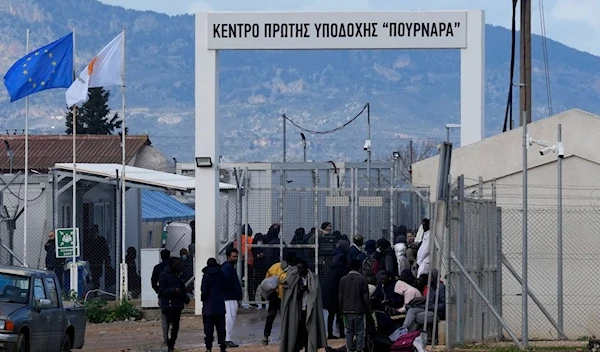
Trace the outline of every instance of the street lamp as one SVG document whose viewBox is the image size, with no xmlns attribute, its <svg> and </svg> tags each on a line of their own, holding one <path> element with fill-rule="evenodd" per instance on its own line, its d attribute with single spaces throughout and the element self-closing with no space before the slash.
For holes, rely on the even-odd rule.
<svg viewBox="0 0 600 352">
<path fill-rule="evenodd" d="M 307 144 L 305 135 L 301 132 L 300 134 L 302 139 L 303 145 L 303 162 L 306 162 L 306 150 Z"/>
<path fill-rule="evenodd" d="M 446 141 L 449 142 L 450 142 L 450 129 L 455 128 L 459 128 L 462 126 L 459 124 L 447 124 L 445 125 L 446 131 Z"/>
</svg>

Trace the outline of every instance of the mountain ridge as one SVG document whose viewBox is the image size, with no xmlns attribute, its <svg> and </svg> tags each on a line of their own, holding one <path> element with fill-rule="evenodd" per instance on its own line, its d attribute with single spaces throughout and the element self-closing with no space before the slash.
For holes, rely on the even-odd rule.
<svg viewBox="0 0 600 352">
<path fill-rule="evenodd" d="M 220 97 L 220 154 L 234 161 L 281 161 L 283 113 L 302 126 L 317 130 L 331 129 L 344 123 L 358 112 L 367 101 L 371 104 L 374 158 L 389 159 L 392 150 L 410 138 L 444 138 L 444 124 L 460 122 L 459 76 L 460 58 L 457 50 L 393 50 L 345 51 L 326 50 L 321 51 L 223 51 L 220 55 L 219 87 Z M 181 161 L 193 159 L 194 131 L 194 19 L 192 15 L 170 16 L 149 11 L 130 10 L 92 0 L 63 0 L 55 4 L 39 0 L 7 1 L 0 2 L 0 26 L 5 34 L 0 40 L 0 70 L 4 72 L 25 53 L 25 30 L 31 28 L 30 48 L 42 46 L 75 28 L 76 38 L 77 70 L 81 70 L 90 58 L 126 27 L 126 81 L 127 125 L 132 133 L 148 133 L 154 144 L 166 154 Z M 600 114 L 600 73 L 596 72 L 600 64 L 600 58 L 548 39 L 548 49 L 554 113 L 575 107 Z M 486 136 L 501 132 L 509 80 L 510 30 L 486 24 Z M 365 157 L 362 147 L 366 134 L 366 123 L 360 119 L 335 134 L 325 136 L 307 135 L 310 160 L 360 160 Z M 54 90 L 33 95 L 30 100 L 30 124 L 33 133 L 64 132 L 64 90 Z M 540 36 L 532 39 L 533 55 L 533 88 L 534 120 L 547 116 L 545 80 Z M 10 103 L 6 91 L 0 91 L 0 115 L 4 129 L 23 129 L 24 103 Z M 300 133 L 288 125 L 288 155 L 291 161 L 302 157 Z M 120 88 L 111 88 L 111 108 L 120 110 Z"/>
</svg>

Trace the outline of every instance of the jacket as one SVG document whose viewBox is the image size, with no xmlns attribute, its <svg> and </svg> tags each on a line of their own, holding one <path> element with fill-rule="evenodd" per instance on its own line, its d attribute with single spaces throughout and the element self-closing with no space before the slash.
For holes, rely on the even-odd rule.
<svg viewBox="0 0 600 352">
<path fill-rule="evenodd" d="M 344 263 L 339 261 L 334 261 L 331 265 L 324 278 L 323 285 L 323 306 L 330 314 L 333 312 L 338 312 L 340 307 L 339 294 L 340 283 L 343 277 L 348 274 L 348 270 Z"/>
<path fill-rule="evenodd" d="M 402 273 L 403 270 L 411 268 L 410 263 L 406 255 L 407 246 L 403 243 L 398 243 L 394 245 L 394 249 L 396 257 L 398 269 L 398 273 Z"/>
<path fill-rule="evenodd" d="M 243 235 L 241 236 L 242 240 L 242 244 L 241 249 L 237 246 L 237 240 L 234 240 L 234 245 L 233 243 L 234 248 L 239 249 L 241 253 L 239 253 L 242 258 L 246 257 L 246 261 L 248 265 L 254 265 L 254 256 L 252 250 L 253 239 L 251 236 Z M 246 250 L 247 252 L 247 257 L 244 256 L 246 256 Z"/>
<path fill-rule="evenodd" d="M 385 270 L 391 273 L 396 277 L 399 275 L 398 270 L 398 266 L 396 257 L 394 249 L 391 247 L 389 247 L 383 251 L 380 263 L 379 271 Z"/>
<path fill-rule="evenodd" d="M 348 258 L 348 262 L 352 261 L 353 259 L 357 259 L 361 261 L 362 262 L 365 258 L 366 260 L 366 255 L 357 245 L 353 243 L 348 250 L 347 256 Z"/>
<path fill-rule="evenodd" d="M 398 280 L 395 285 L 394 292 L 404 297 L 404 308 L 409 303 L 415 298 L 420 297 L 422 297 L 422 295 L 419 291 L 419 290 L 405 282 L 400 280 Z"/>
<path fill-rule="evenodd" d="M 159 276 L 159 295 L 161 311 L 165 313 L 169 311 L 183 310 L 185 304 L 189 304 L 190 300 L 187 294 L 183 281 L 169 269 L 165 269 Z"/>
<path fill-rule="evenodd" d="M 277 290 L 277 294 L 280 299 L 283 299 L 283 283 L 287 275 L 287 269 L 290 267 L 286 261 L 282 261 L 272 265 L 268 270 L 265 276 L 265 278 L 275 277 L 274 276 L 279 278 L 279 285 Z"/>
<path fill-rule="evenodd" d="M 424 274 L 428 274 L 430 269 L 430 231 L 426 231 L 423 235 L 421 244 L 417 253 L 417 257 L 416 261 L 418 266 L 417 278 Z"/>
<path fill-rule="evenodd" d="M 225 301 L 233 300 L 238 301 L 243 299 L 241 284 L 237 275 L 236 269 L 231 262 L 227 262 L 221 266 L 221 270 L 224 275 L 224 283 L 223 292 Z"/>
<path fill-rule="evenodd" d="M 167 261 L 163 261 L 160 263 L 154 266 L 151 278 L 151 283 L 152 287 L 157 294 L 159 294 L 159 278 L 161 274 L 168 266 L 168 259 Z"/>
<path fill-rule="evenodd" d="M 203 274 L 201 285 L 202 315 L 222 315 L 226 314 L 224 292 L 224 286 L 225 278 L 220 266 L 207 267 L 202 270 Z"/>
<path fill-rule="evenodd" d="M 340 308 L 342 313 L 363 314 L 369 312 L 369 290 L 366 278 L 363 275 L 356 271 L 349 271 L 351 272 L 342 278 L 339 285 L 339 294 Z"/>
<path fill-rule="evenodd" d="M 55 244 L 55 240 L 49 240 L 44 246 L 46 252 L 45 265 L 46 269 L 55 271 L 58 270 L 62 270 L 65 262 L 64 258 L 57 258 L 56 255 Z"/>
</svg>

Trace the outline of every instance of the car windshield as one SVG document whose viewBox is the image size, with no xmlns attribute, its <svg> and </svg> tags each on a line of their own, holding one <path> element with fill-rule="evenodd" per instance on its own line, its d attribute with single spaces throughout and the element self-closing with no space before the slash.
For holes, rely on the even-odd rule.
<svg viewBox="0 0 600 352">
<path fill-rule="evenodd" d="M 0 301 L 5 302 L 23 303 L 27 303 L 28 299 L 30 282 L 29 278 L 25 276 L 21 276 L 2 273 L 0 273 Z"/>
</svg>

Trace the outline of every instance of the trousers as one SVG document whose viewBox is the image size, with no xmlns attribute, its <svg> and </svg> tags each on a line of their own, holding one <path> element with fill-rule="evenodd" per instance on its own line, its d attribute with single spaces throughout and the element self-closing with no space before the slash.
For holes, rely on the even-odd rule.
<svg viewBox="0 0 600 352">
<path fill-rule="evenodd" d="M 280 310 L 281 304 L 281 299 L 278 297 L 277 292 L 273 292 L 268 298 L 269 304 L 267 314 L 267 318 L 264 330 L 264 336 L 270 336 L 272 330 L 273 324 L 277 314 Z"/>
<path fill-rule="evenodd" d="M 161 323 L 163 338 L 163 343 L 166 344 L 168 343 L 168 334 L 169 326 L 166 313 L 162 312 L 162 306 L 161 308 L 160 299 L 158 304 L 161 311 Z"/>
<path fill-rule="evenodd" d="M 225 300 L 226 314 L 225 320 L 226 326 L 226 341 L 232 341 L 232 333 L 237 314 L 238 308 L 238 302 L 234 300 Z"/>
<path fill-rule="evenodd" d="M 226 339 L 225 319 L 226 321 L 225 315 L 203 315 L 203 320 L 205 339 L 206 349 L 209 350 L 213 347 L 214 335 L 215 327 L 217 332 L 217 341 L 222 350 L 224 350 Z"/>
<path fill-rule="evenodd" d="M 169 348 L 173 349 L 177 338 L 180 324 L 180 320 L 182 311 L 180 310 L 171 310 L 166 313 L 167 319 L 167 323 L 171 328 L 170 335 L 167 344 Z"/>
<path fill-rule="evenodd" d="M 360 314 L 344 313 L 344 321 L 346 332 L 346 347 L 348 352 L 352 352 L 361 351 L 364 349 L 365 341 L 365 318 L 364 314 Z"/>
</svg>

